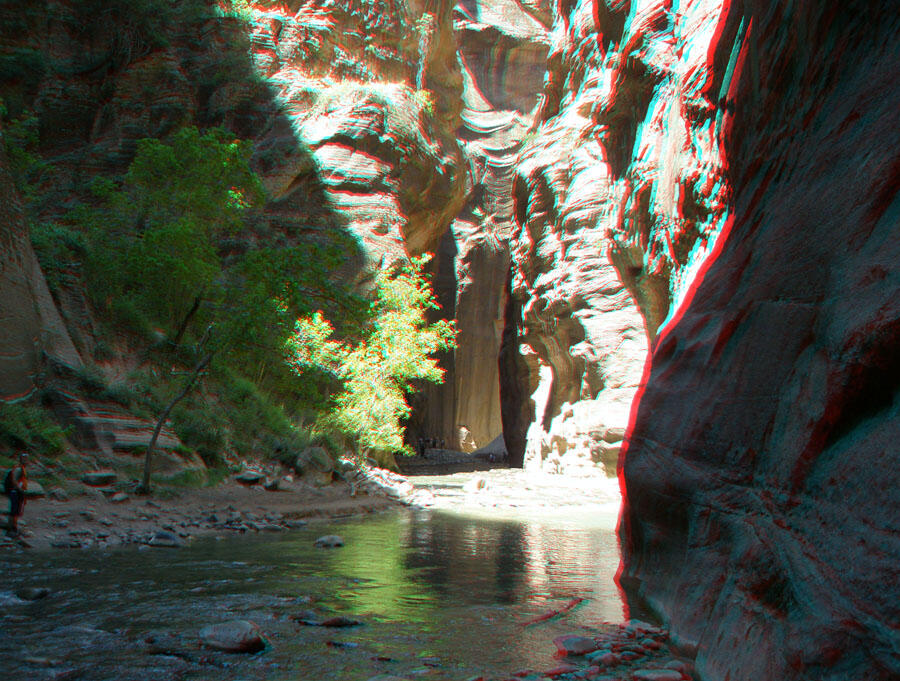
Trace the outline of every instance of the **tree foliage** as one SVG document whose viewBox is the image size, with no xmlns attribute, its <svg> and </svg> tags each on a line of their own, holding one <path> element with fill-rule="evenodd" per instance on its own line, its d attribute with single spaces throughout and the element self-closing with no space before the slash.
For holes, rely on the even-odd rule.
<svg viewBox="0 0 900 681">
<path fill-rule="evenodd" d="M 402 422 L 411 413 L 405 395 L 413 390 L 415 380 L 425 380 L 437 383 L 443 381 L 443 372 L 433 354 L 455 347 L 456 330 L 453 321 L 441 320 L 429 324 L 426 317 L 428 310 L 438 307 L 423 269 L 430 256 L 422 256 L 393 271 L 382 271 L 376 278 L 374 293 L 369 312 L 369 323 L 358 340 L 333 340 L 334 328 L 321 312 L 300 318 L 286 344 L 288 363 L 296 374 L 302 376 L 311 370 L 326 370 L 339 381 L 340 388 L 334 397 L 332 408 L 321 421 L 325 429 L 333 429 L 355 443 L 359 455 L 405 451 Z"/>
<path fill-rule="evenodd" d="M 217 249 L 217 239 L 240 230 L 245 211 L 262 198 L 261 184 L 249 165 L 250 147 L 248 143 L 230 139 L 223 130 L 212 130 L 203 134 L 189 126 L 175 133 L 170 140 L 144 139 L 138 142 L 137 153 L 120 188 L 107 181 L 96 183 L 95 192 L 104 202 L 100 214 L 90 214 L 90 252 L 88 272 L 97 301 L 105 308 L 117 297 L 128 297 L 157 324 L 170 329 L 186 315 L 197 296 L 210 290 L 221 274 L 222 264 Z"/>
</svg>

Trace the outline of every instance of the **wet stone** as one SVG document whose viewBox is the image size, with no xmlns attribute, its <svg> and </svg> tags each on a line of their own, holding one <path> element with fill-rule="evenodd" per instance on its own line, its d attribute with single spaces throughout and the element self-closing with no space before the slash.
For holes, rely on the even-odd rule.
<svg viewBox="0 0 900 681">
<path fill-rule="evenodd" d="M 162 530 L 154 533 L 147 543 L 150 546 L 164 548 L 178 548 L 184 546 L 184 541 L 174 533 Z"/>
<path fill-rule="evenodd" d="M 45 587 L 23 587 L 15 591 L 16 596 L 22 600 L 31 601 L 35 601 L 46 597 L 50 594 L 50 590 Z"/>
<path fill-rule="evenodd" d="M 210 648 L 227 652 L 244 653 L 258 652 L 264 648 L 265 644 L 258 626 L 254 623 L 246 620 L 233 620 L 233 621 L 210 625 L 200 630 L 200 638 L 203 645 Z"/>
<path fill-rule="evenodd" d="M 344 546 L 344 539 L 338 535 L 325 535 L 315 539 L 315 546 L 322 548 L 331 548 Z"/>
<path fill-rule="evenodd" d="M 558 655 L 574 655 L 576 656 L 585 655 L 598 649 L 598 643 L 592 638 L 576 635 L 565 635 L 553 639 L 556 646 Z"/>
</svg>

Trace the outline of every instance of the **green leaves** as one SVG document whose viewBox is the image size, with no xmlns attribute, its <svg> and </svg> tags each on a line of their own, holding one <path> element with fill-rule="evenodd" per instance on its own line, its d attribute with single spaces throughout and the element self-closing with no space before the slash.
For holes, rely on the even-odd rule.
<svg viewBox="0 0 900 681">
<path fill-rule="evenodd" d="M 259 180 L 249 167 L 250 147 L 248 143 L 230 139 L 224 130 L 212 130 L 202 134 L 194 127 L 179 130 L 168 141 L 145 139 L 139 141 L 135 157 L 120 188 L 98 184 L 95 193 L 104 200 L 100 211 L 91 215 L 91 254 L 88 271 L 106 299 L 123 296 L 132 297 L 155 323 L 171 329 L 190 308 L 195 297 L 211 288 L 223 271 L 216 244 L 219 237 L 241 230 L 245 210 L 263 199 Z"/>
<path fill-rule="evenodd" d="M 454 347 L 456 331 L 453 322 L 445 320 L 427 323 L 426 310 L 437 308 L 429 283 L 422 271 L 430 256 L 415 259 L 395 271 L 384 271 L 378 274 L 369 313 L 369 322 L 360 338 L 349 341 L 332 340 L 333 328 L 321 312 L 298 319 L 294 332 L 285 344 L 288 362 L 294 372 L 301 376 L 309 369 L 327 370 L 342 382 L 335 399 L 333 409 L 325 415 L 321 425 L 336 430 L 355 442 L 360 453 L 370 451 L 387 453 L 404 450 L 402 421 L 411 413 L 404 394 L 412 391 L 414 380 L 426 380 L 438 383 L 443 380 L 443 372 L 433 354 Z"/>
</svg>

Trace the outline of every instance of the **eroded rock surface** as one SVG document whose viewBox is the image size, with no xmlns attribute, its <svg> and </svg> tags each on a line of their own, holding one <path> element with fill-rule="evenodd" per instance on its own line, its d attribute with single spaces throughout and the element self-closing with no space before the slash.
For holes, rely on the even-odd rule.
<svg viewBox="0 0 900 681">
<path fill-rule="evenodd" d="M 641 377 L 648 346 L 722 227 L 726 215 L 728 187 L 722 180 L 722 158 L 715 95 L 722 83 L 713 82 L 707 64 L 720 14 L 717 2 L 699 2 L 674 15 L 666 2 L 608 3 L 575 2 L 556 5 L 539 123 L 517 161 L 514 180 L 515 220 L 512 292 L 519 308 L 508 321 L 509 341 L 504 362 L 510 367 L 504 388 L 509 400 L 506 434 L 510 454 L 548 470 L 567 470 L 593 465 L 612 471 L 616 463 L 607 432 L 624 428 Z"/>
<path fill-rule="evenodd" d="M 900 675 L 896 624 L 900 619 L 897 567 L 900 562 L 900 504 L 896 441 L 900 438 L 900 353 L 900 193 L 900 92 L 898 75 L 900 27 L 895 7 L 858 3 L 818 3 L 786 6 L 750 1 L 724 7 L 712 57 L 712 79 L 724 82 L 734 73 L 714 116 L 725 119 L 726 179 L 734 189 L 733 221 L 721 237 L 721 250 L 658 340 L 624 460 L 627 495 L 623 536 L 627 582 L 669 620 L 682 639 L 698 643 L 697 670 L 707 679 L 895 679 Z"/>
</svg>

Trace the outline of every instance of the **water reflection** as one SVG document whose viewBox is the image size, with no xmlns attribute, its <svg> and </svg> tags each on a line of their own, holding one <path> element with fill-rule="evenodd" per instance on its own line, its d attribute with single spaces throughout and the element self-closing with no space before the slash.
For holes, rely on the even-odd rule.
<svg viewBox="0 0 900 681">
<path fill-rule="evenodd" d="M 161 672 L 161 657 L 149 655 L 139 643 L 149 632 L 164 630 L 196 650 L 196 631 L 214 620 L 253 618 L 267 634 L 274 645 L 261 656 L 230 658 L 213 675 L 218 679 L 366 679 L 379 671 L 402 675 L 416 670 L 427 678 L 458 679 L 476 675 L 501 676 L 521 667 L 551 665 L 553 636 L 622 617 L 622 604 L 612 579 L 619 562 L 612 518 L 568 518 L 563 522 L 495 521 L 427 511 L 410 511 L 309 527 L 289 534 L 200 541 L 182 550 L 35 553 L 8 557 L 2 566 L 4 607 L 0 615 L 0 658 L 11 664 L 10 678 L 52 678 L 66 669 L 77 669 L 84 679 L 120 679 L 125 668 L 132 679 L 211 678 L 209 670 L 189 655 L 164 662 L 175 670 Z M 290 617 L 303 609 L 360 617 L 366 626 L 340 631 L 298 626 Z M 581 606 L 558 619 L 527 627 L 523 624 L 576 596 L 587 599 Z M 22 586 L 47 586 L 52 596 L 34 603 L 18 602 L 12 593 Z M 334 532 L 343 535 L 347 545 L 334 551 L 313 548 L 315 536 Z M 27 660 L 46 656 L 54 650 L 51 669 L 36 670 Z M 422 668 L 423 655 L 440 657 L 441 666 Z"/>
</svg>

